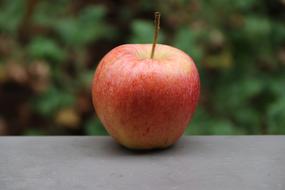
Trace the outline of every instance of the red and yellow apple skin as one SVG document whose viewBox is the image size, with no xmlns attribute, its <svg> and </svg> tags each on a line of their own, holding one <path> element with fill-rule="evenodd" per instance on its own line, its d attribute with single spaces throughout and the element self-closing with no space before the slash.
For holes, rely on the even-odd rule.
<svg viewBox="0 0 285 190">
<path fill-rule="evenodd" d="M 150 59 L 152 44 L 127 44 L 116 47 L 103 57 L 97 68 L 93 79 L 92 92 L 93 105 L 99 118 L 110 135 L 117 141 L 124 146 L 133 149 L 145 149 L 164 148 L 169 146 L 176 142 L 182 134 L 190 121 L 198 101 L 200 92 L 200 83 L 198 71 L 192 59 L 184 52 L 176 48 L 167 45 L 157 44 L 155 51 L 154 58 Z"/>
</svg>

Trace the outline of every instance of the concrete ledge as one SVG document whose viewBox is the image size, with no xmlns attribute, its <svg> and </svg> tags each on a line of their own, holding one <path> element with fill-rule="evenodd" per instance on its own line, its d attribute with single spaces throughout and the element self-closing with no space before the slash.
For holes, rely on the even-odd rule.
<svg viewBox="0 0 285 190">
<path fill-rule="evenodd" d="M 138 152 L 131 152 L 115 144 L 110 137 L 0 137 L 0 190 L 114 190 L 138 190 L 142 189 L 167 190 L 178 190 L 182 189 L 203 190 L 285 190 L 285 136 L 192 136 L 183 138 L 174 146 L 164 151 Z"/>
</svg>

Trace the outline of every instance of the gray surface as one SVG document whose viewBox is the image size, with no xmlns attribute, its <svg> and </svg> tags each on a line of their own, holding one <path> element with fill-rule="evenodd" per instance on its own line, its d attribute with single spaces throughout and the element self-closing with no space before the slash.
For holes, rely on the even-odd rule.
<svg viewBox="0 0 285 190">
<path fill-rule="evenodd" d="M 246 136 L 239 136 L 215 137 L 185 137 L 177 144 L 169 149 L 162 151 L 140 152 L 131 152 L 117 145 L 108 137 L 0 137 L 0 190 L 94 190 L 98 189 L 107 190 L 136 190 L 143 189 L 166 190 L 170 189 L 213 190 L 285 190 L 285 136 Z"/>
</svg>

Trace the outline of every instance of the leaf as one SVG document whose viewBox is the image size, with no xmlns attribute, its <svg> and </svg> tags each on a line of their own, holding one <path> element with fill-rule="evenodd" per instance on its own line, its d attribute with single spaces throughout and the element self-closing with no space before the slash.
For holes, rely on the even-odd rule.
<svg viewBox="0 0 285 190">
<path fill-rule="evenodd" d="M 91 23 L 95 21 L 99 21 L 104 18 L 104 17 L 106 13 L 106 11 L 104 7 L 102 6 L 89 6 L 87 7 L 80 12 L 79 20 L 82 22 Z"/>
<path fill-rule="evenodd" d="M 65 51 L 56 44 L 56 42 L 51 39 L 46 38 L 42 37 L 35 37 L 31 42 L 28 47 L 28 53 L 31 57 L 39 59 L 46 59 L 51 60 L 57 62 L 61 62 L 65 59 L 66 55 L 65 56 Z"/>
<path fill-rule="evenodd" d="M 65 107 L 69 107 L 75 104 L 75 99 L 74 95 L 67 92 L 61 91 L 53 87 L 52 87 L 45 93 L 40 96 L 34 100 L 32 100 L 34 109 L 41 114 L 47 117 L 49 117 L 53 115 L 58 109 Z"/>
<path fill-rule="evenodd" d="M 272 43 L 273 44 L 278 46 L 279 45 L 283 45 L 281 44 L 285 42 L 285 27 L 283 22 L 273 21 L 271 21 L 272 30 L 272 34 L 270 35 L 270 39 Z"/>
<path fill-rule="evenodd" d="M 96 118 L 92 118 L 86 122 L 85 127 L 85 131 L 87 135 L 108 135 L 107 131 L 105 129 L 98 118 L 94 119 Z"/>
<path fill-rule="evenodd" d="M 89 88 L 91 85 L 94 73 L 94 72 L 92 69 L 91 71 L 87 71 L 87 72 L 80 76 L 81 84 L 83 86 L 87 88 Z"/>
<path fill-rule="evenodd" d="M 25 130 L 24 135 L 27 136 L 40 136 L 47 135 L 45 131 L 42 129 L 28 128 L 30 129 Z"/>
<path fill-rule="evenodd" d="M 240 130 L 239 129 L 234 127 L 234 126 L 229 120 L 225 119 L 221 120 L 214 120 L 213 125 L 209 126 L 209 128 L 210 134 L 215 135 L 236 135 L 241 134 Z"/>
<path fill-rule="evenodd" d="M 245 78 L 237 79 L 235 80 L 231 78 L 231 79 L 224 78 L 224 79 L 220 85 L 216 87 L 216 91 L 213 93 L 215 97 L 215 101 L 214 103 L 216 108 L 222 112 L 225 110 L 234 110 L 247 105 L 250 103 L 251 99 L 260 93 L 261 93 L 264 87 L 264 83 L 260 80 L 257 78 L 251 77 L 247 77 Z"/>
<path fill-rule="evenodd" d="M 203 108 L 199 107 L 198 107 L 191 122 L 189 127 L 186 130 L 186 134 L 197 135 L 235 135 L 246 134 L 246 132 L 244 129 L 233 124 L 229 119 L 215 116 L 210 116 Z"/>
<path fill-rule="evenodd" d="M 233 5 L 239 9 L 242 10 L 249 10 L 255 3 L 259 3 L 258 2 L 257 0 L 248 0 L 244 1 L 235 1 L 230 4 Z"/>
<path fill-rule="evenodd" d="M 268 121 L 269 133 L 277 135 L 278 134 L 285 134 L 285 111 L 284 113 L 285 107 L 285 100 L 284 96 L 277 101 L 272 104 L 269 108 L 268 115 L 267 113 Z"/>
<path fill-rule="evenodd" d="M 62 19 L 56 20 L 54 26 L 55 29 L 66 44 L 72 46 L 83 46 L 98 39 L 115 37 L 115 30 L 104 22 L 105 11 L 104 7 L 100 6 L 91 6 L 82 10 L 78 18 L 74 17 L 70 17 Z"/>
<path fill-rule="evenodd" d="M 198 46 L 197 45 L 195 41 L 198 37 L 198 35 L 194 32 L 190 30 L 187 28 L 183 28 L 177 31 L 179 32 L 177 33 L 173 42 L 174 46 L 184 51 L 192 57 L 195 61 L 200 62 L 202 55 L 202 51 L 200 47 Z"/>
<path fill-rule="evenodd" d="M 19 24 L 21 21 L 25 12 L 25 1 L 21 0 L 14 0 L 12 1 L 6 0 L 4 1 L 5 2 L 1 1 L 0 22 L 0 31 L 4 31 L 8 33 L 9 34 L 13 33 L 12 34 L 16 35 L 18 28 Z"/>
<path fill-rule="evenodd" d="M 260 131 L 261 121 L 259 112 L 257 111 L 253 108 L 249 106 L 245 106 L 240 108 L 234 109 L 234 110 L 232 114 L 238 125 L 239 126 L 247 133 L 245 134 L 260 134 Z"/>
<path fill-rule="evenodd" d="M 267 18 L 263 17 L 249 16 L 250 17 L 246 17 L 244 29 L 244 36 L 248 38 L 246 39 L 251 42 L 251 43 L 255 45 L 255 44 L 264 43 L 262 42 L 269 40 L 269 38 L 271 30 L 271 24 Z"/>
<path fill-rule="evenodd" d="M 135 20 L 132 24 L 131 26 L 132 30 L 132 35 L 129 41 L 130 43 L 141 44 L 150 44 L 153 42 L 154 24 L 150 23 L 152 22 L 141 20 Z M 164 39 L 164 35 L 162 30 L 160 30 L 159 33 L 158 39 L 158 43 L 163 43 Z"/>
<path fill-rule="evenodd" d="M 185 134 L 198 135 L 206 135 L 208 130 L 208 126 L 205 125 L 205 121 L 207 121 L 209 117 L 209 116 L 205 110 L 204 110 L 200 107 L 198 107 L 195 112 L 193 117 L 188 127 L 185 132 Z"/>
</svg>

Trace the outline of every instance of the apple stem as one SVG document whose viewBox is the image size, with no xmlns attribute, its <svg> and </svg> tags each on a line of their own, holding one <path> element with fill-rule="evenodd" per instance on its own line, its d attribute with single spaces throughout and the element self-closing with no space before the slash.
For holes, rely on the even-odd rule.
<svg viewBox="0 0 285 190">
<path fill-rule="evenodd" d="M 159 30 L 160 28 L 160 12 L 156 12 L 154 13 L 155 17 L 154 22 L 155 26 L 154 37 L 151 53 L 151 59 L 153 59 L 156 45 L 157 43 Z"/>
</svg>

